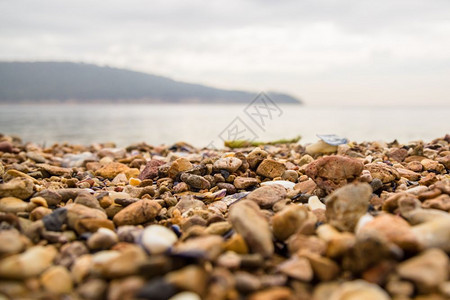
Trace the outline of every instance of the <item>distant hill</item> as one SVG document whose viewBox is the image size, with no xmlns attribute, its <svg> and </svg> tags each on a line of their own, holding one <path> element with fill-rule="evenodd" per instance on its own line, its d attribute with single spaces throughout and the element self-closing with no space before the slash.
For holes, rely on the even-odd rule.
<svg viewBox="0 0 450 300">
<path fill-rule="evenodd" d="M 0 102 L 25 102 L 68 101 L 84 102 L 97 101 L 114 102 L 127 101 L 176 103 L 189 102 L 212 103 L 247 103 L 255 98 L 256 93 L 241 91 L 220 89 L 197 84 L 180 82 L 164 77 L 128 70 L 80 63 L 60 62 L 0 62 Z M 289 95 L 269 92 L 268 96 L 277 103 L 301 103 L 301 101 Z"/>
</svg>

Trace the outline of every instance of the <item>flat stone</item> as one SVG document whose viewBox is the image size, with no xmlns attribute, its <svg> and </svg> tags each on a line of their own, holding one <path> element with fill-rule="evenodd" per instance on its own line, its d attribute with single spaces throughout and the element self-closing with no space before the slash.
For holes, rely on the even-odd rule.
<svg viewBox="0 0 450 300">
<path fill-rule="evenodd" d="M 258 167 L 256 171 L 257 174 L 261 176 L 267 177 L 272 179 L 276 177 L 280 177 L 286 170 L 286 167 L 284 163 L 279 162 L 272 159 L 264 159 Z"/>
<path fill-rule="evenodd" d="M 317 187 L 317 184 L 311 179 L 309 179 L 302 182 L 297 183 L 294 187 L 294 190 L 299 190 L 301 193 L 312 194 Z"/>
<path fill-rule="evenodd" d="M 43 190 L 34 194 L 33 196 L 36 197 L 40 197 L 44 198 L 49 206 L 55 206 L 59 204 L 62 200 L 62 198 L 60 194 L 55 191 L 46 189 L 44 190 Z"/>
<path fill-rule="evenodd" d="M 208 278 L 208 274 L 202 267 L 193 265 L 189 265 L 179 270 L 173 271 L 169 273 L 164 278 L 170 283 L 182 290 L 187 290 L 195 293 L 201 295 L 203 295 L 206 290 L 206 286 Z"/>
<path fill-rule="evenodd" d="M 203 258 L 209 260 L 214 260 L 222 253 L 223 239 L 221 236 L 213 235 L 206 235 L 204 236 L 194 237 L 189 239 L 182 243 L 177 243 L 173 248 L 171 252 L 175 254 L 184 255 L 192 255 Z"/>
<path fill-rule="evenodd" d="M 0 184 L 0 198 L 7 197 L 14 197 L 25 200 L 29 198 L 34 192 L 34 185 L 32 181 L 26 178 L 17 177 L 5 183 Z"/>
<path fill-rule="evenodd" d="M 156 217 L 161 209 L 161 206 L 156 201 L 152 200 L 140 200 L 126 207 L 120 211 L 115 215 L 113 219 L 114 223 L 118 226 L 127 225 L 136 225 L 151 221 Z"/>
<path fill-rule="evenodd" d="M 363 169 L 363 163 L 359 160 L 337 155 L 323 157 L 314 161 L 307 166 L 305 171 L 308 176 L 315 181 L 318 186 L 329 192 L 346 184 L 359 176 Z"/>
<path fill-rule="evenodd" d="M 79 204 L 73 203 L 75 204 L 69 204 L 64 207 L 67 209 L 67 223 L 69 227 L 75 229 L 76 225 L 79 220 L 87 218 L 92 219 L 98 218 L 99 219 L 107 219 L 107 215 L 104 212 L 97 209 L 90 208 L 86 206 Z"/>
<path fill-rule="evenodd" d="M 370 185 L 366 183 L 357 183 L 353 184 L 347 185 L 335 191 L 325 199 L 326 209 L 326 214 L 329 224 L 330 224 L 343 231 L 353 231 L 360 217 L 366 213 L 369 205 L 369 201 L 372 194 L 372 189 Z"/>
<path fill-rule="evenodd" d="M 272 235 L 268 223 L 258 210 L 254 203 L 247 200 L 242 200 L 231 207 L 229 214 L 229 219 L 235 231 L 243 237 L 252 252 L 260 254 L 265 257 L 270 257 L 274 251 L 272 240 Z"/>
<path fill-rule="evenodd" d="M 132 275 L 137 273 L 139 267 L 145 262 L 146 258 L 145 251 L 136 245 L 129 245 L 121 251 L 110 250 L 106 250 L 98 252 L 93 255 L 91 271 L 105 278 L 111 279 L 114 278 L 119 278 Z"/>
<path fill-rule="evenodd" d="M 403 278 L 414 282 L 422 293 L 429 293 L 438 287 L 438 285 L 444 282 L 448 279 L 448 266 L 449 260 L 447 254 L 441 250 L 437 249 L 429 249 L 417 256 L 409 259 L 399 264 L 397 268 L 398 274 Z"/>
<path fill-rule="evenodd" d="M 246 189 L 250 187 L 256 186 L 258 184 L 258 180 L 256 178 L 250 177 L 243 177 L 239 176 L 237 177 L 236 177 L 233 183 L 236 188 L 239 189 Z"/>
<path fill-rule="evenodd" d="M 286 190 L 283 186 L 279 185 L 272 185 L 270 186 L 263 186 L 253 191 L 247 195 L 245 199 L 253 201 L 261 207 L 266 208 L 271 207 L 277 202 L 284 199 L 286 196 Z"/>
<path fill-rule="evenodd" d="M 254 148 L 246 157 L 247 162 L 249 163 L 249 167 L 252 169 L 256 169 L 261 162 L 268 156 L 268 153 L 260 148 L 258 147 L 256 148 Z"/>
<path fill-rule="evenodd" d="M 221 170 L 225 170 L 231 173 L 237 171 L 242 164 L 242 160 L 239 159 L 235 157 L 226 157 L 224 158 L 220 158 L 216 161 L 215 161 L 213 165 L 214 169 L 218 171 Z"/>
</svg>

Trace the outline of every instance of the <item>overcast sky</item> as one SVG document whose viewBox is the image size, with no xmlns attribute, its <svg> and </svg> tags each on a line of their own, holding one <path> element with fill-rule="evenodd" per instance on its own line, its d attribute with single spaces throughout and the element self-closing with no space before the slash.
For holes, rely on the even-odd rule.
<svg viewBox="0 0 450 300">
<path fill-rule="evenodd" d="M 450 104 L 450 0 L 372 0 L 250 1 L 235 0 L 179 1 L 164 0 L 152 1 L 125 0 L 121 1 L 66 0 L 42 1 L 0 0 L 0 60 L 18 60 L 25 61 L 40 60 L 77 61 L 132 69 L 170 77 L 177 80 L 207 84 L 223 88 L 263 91 L 272 90 L 290 93 L 310 104 L 405 104 Z"/>
</svg>

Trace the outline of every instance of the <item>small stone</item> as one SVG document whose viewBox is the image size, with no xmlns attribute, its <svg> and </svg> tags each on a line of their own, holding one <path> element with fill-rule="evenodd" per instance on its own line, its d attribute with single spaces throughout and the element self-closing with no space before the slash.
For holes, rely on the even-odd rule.
<svg viewBox="0 0 450 300">
<path fill-rule="evenodd" d="M 41 284 L 45 289 L 51 293 L 59 295 L 62 294 L 67 294 L 71 292 L 73 288 L 73 284 L 70 272 L 65 267 L 61 266 L 53 266 L 43 273 L 40 279 Z"/>
<path fill-rule="evenodd" d="M 82 298 L 82 299 L 93 300 L 104 299 L 108 286 L 107 282 L 101 279 L 95 278 L 91 278 L 93 279 L 89 279 L 85 282 L 84 282 L 80 285 L 78 287 L 76 291 Z"/>
<path fill-rule="evenodd" d="M 158 169 L 161 165 L 165 164 L 165 162 L 160 160 L 154 159 L 151 160 L 147 162 L 145 167 L 139 175 L 138 179 L 139 178 L 141 180 L 149 179 L 153 179 L 157 177 L 158 175 Z"/>
<path fill-rule="evenodd" d="M 257 189 L 248 194 L 245 199 L 253 201 L 261 207 L 266 208 L 271 207 L 277 202 L 284 199 L 286 196 L 286 190 L 283 186 L 279 185 L 273 185 L 271 186 L 264 186 Z"/>
<path fill-rule="evenodd" d="M 286 168 L 285 164 L 282 163 L 271 159 L 264 159 L 258 167 L 256 171 L 257 174 L 262 176 L 267 177 L 272 179 L 276 177 L 280 177 L 284 172 Z"/>
<path fill-rule="evenodd" d="M 214 162 L 213 166 L 217 171 L 224 170 L 229 171 L 227 172 L 233 173 L 239 169 L 239 168 L 242 164 L 242 160 L 239 159 L 235 157 L 227 157 L 223 158 L 220 158 L 216 161 Z"/>
<path fill-rule="evenodd" d="M 322 281 L 328 281 L 333 279 L 337 277 L 340 271 L 339 266 L 332 260 L 328 258 L 319 255 L 315 253 L 307 252 L 299 252 L 300 257 L 304 257 L 308 259 L 310 263 L 315 275 Z"/>
<path fill-rule="evenodd" d="M 286 190 L 292 190 L 294 187 L 295 185 L 296 184 L 290 181 L 282 180 L 277 180 L 275 181 L 266 181 L 261 183 L 261 186 L 268 186 L 279 185 L 283 186 Z"/>
<path fill-rule="evenodd" d="M 407 169 L 402 168 L 398 168 L 395 170 L 397 170 L 400 176 L 407 179 L 411 181 L 418 181 L 421 177 L 421 175 L 420 174 Z"/>
<path fill-rule="evenodd" d="M 273 253 L 274 249 L 272 241 L 272 235 L 268 223 L 260 214 L 257 207 L 255 207 L 254 203 L 247 200 L 242 200 L 231 207 L 229 214 L 229 220 L 237 233 L 240 233 L 253 253 L 259 253 L 265 257 L 270 257 Z"/>
<path fill-rule="evenodd" d="M 402 148 L 394 148 L 389 151 L 388 156 L 390 159 L 398 162 L 402 162 L 408 155 L 408 151 L 406 149 Z"/>
<path fill-rule="evenodd" d="M 112 281 L 109 286 L 107 298 L 109 300 L 135 299 L 138 298 L 137 295 L 138 291 L 145 285 L 145 279 L 140 276 L 131 276 L 121 279 L 116 279 Z M 152 299 L 159 300 L 156 298 L 149 298 Z"/>
<path fill-rule="evenodd" d="M 397 245 L 402 249 L 410 251 L 414 251 L 418 250 L 419 246 L 418 241 L 412 231 L 411 227 L 405 220 L 400 217 L 394 215 L 388 214 L 383 214 L 376 217 L 364 225 L 358 234 L 364 234 L 364 231 L 375 231 L 385 238 L 388 241 L 393 243 Z"/>
<path fill-rule="evenodd" d="M 241 235 L 236 233 L 232 235 L 232 237 L 225 242 L 224 247 L 225 250 L 232 251 L 239 254 L 247 254 L 249 251 L 248 247 L 245 241 Z"/>
<path fill-rule="evenodd" d="M 294 182 L 294 183 L 297 182 L 299 176 L 297 172 L 298 171 L 292 170 L 287 170 L 285 171 L 284 171 L 281 177 L 284 180 Z"/>
<path fill-rule="evenodd" d="M 240 292 L 246 294 L 257 291 L 257 290 L 261 289 L 262 284 L 261 283 L 260 279 L 256 276 L 247 272 L 241 271 L 237 271 L 235 274 L 234 278 L 236 283 L 236 289 Z"/>
<path fill-rule="evenodd" d="M 142 234 L 141 241 L 143 248 L 147 250 L 151 254 L 160 254 L 166 252 L 178 239 L 175 233 L 171 230 L 163 226 L 159 225 L 150 225 L 144 229 Z"/>
<path fill-rule="evenodd" d="M 445 167 L 443 165 L 436 161 L 429 159 L 424 159 L 420 161 L 424 169 L 428 171 L 435 171 L 439 173 L 442 173 L 445 169 Z"/>
<path fill-rule="evenodd" d="M 369 283 L 363 280 L 356 280 L 352 281 L 343 283 L 331 294 L 329 299 L 336 300 L 354 300 L 358 299 L 371 300 L 389 300 L 391 299 L 387 293 L 381 288 L 375 284 Z"/>
<path fill-rule="evenodd" d="M 366 183 L 357 183 L 345 186 L 335 191 L 325 199 L 326 207 L 326 215 L 330 224 L 343 231 L 353 231 L 360 217 L 366 213 L 369 205 L 369 202 L 372 192 L 371 186 Z"/>
<path fill-rule="evenodd" d="M 370 172 L 373 178 L 376 178 L 380 180 L 384 183 L 387 183 L 400 179 L 400 175 L 396 168 L 395 168 L 383 163 L 371 163 L 365 165 L 364 168 Z"/>
<path fill-rule="evenodd" d="M 42 220 L 46 230 L 53 231 L 61 231 L 62 226 L 66 223 L 67 219 L 67 209 L 65 208 L 59 208 L 54 210 L 51 214 L 44 216 Z"/>
<path fill-rule="evenodd" d="M 441 195 L 437 197 L 432 199 L 429 199 L 423 202 L 422 207 L 425 208 L 430 208 L 437 209 L 445 211 L 450 212 L 450 196 L 448 195 Z"/>
<path fill-rule="evenodd" d="M 409 259 L 399 264 L 397 268 L 398 274 L 403 278 L 414 282 L 422 293 L 426 293 L 430 292 L 438 287 L 438 285 L 446 281 L 448 277 L 448 267 L 449 259 L 446 253 L 438 249 L 429 249 L 417 256 Z"/>
<path fill-rule="evenodd" d="M 55 246 L 34 246 L 22 253 L 9 256 L 0 260 L 0 278 L 22 280 L 31 277 L 40 275 L 45 270 L 50 267 L 57 253 Z"/>
<path fill-rule="evenodd" d="M 141 184 L 141 180 L 137 178 L 132 177 L 132 178 L 129 179 L 129 184 L 132 186 L 139 186 Z"/>
<path fill-rule="evenodd" d="M 293 295 L 291 290 L 289 288 L 285 287 L 271 287 L 273 288 L 266 289 L 262 291 L 251 294 L 248 298 L 250 300 L 286 300 L 293 299 Z"/>
<path fill-rule="evenodd" d="M 219 236 L 215 235 L 203 235 L 205 236 L 193 237 L 189 239 L 183 243 L 179 243 L 175 245 L 171 252 L 176 254 L 187 255 L 194 254 L 194 256 L 200 257 L 204 258 L 208 260 L 215 260 L 222 252 L 223 242 L 223 238 Z"/>
<path fill-rule="evenodd" d="M 98 229 L 103 228 L 114 230 L 114 224 L 111 220 L 107 219 L 91 218 L 85 218 L 77 221 L 74 228 L 78 234 L 82 234 L 86 232 L 90 232 L 95 233 Z"/>
<path fill-rule="evenodd" d="M 298 190 L 302 193 L 308 194 L 312 194 L 317 187 L 317 184 L 311 179 L 309 179 L 302 182 L 297 183 L 294 187 L 294 190 Z"/>
<path fill-rule="evenodd" d="M 305 171 L 308 176 L 314 180 L 317 185 L 327 191 L 331 191 L 335 189 L 343 186 L 360 175 L 363 169 L 363 163 L 359 160 L 341 156 L 334 155 L 332 156 L 323 157 L 311 163 L 307 166 Z"/>
<path fill-rule="evenodd" d="M 13 197 L 18 198 L 24 200 L 29 198 L 34 192 L 34 186 L 33 182 L 29 179 L 25 178 L 17 177 L 5 183 L 0 184 L 0 198 L 7 197 Z"/>
<path fill-rule="evenodd" d="M 91 271 L 107 278 L 118 278 L 132 275 L 137 273 L 138 269 L 146 260 L 146 254 L 138 245 L 129 245 L 121 251 L 110 250 L 106 250 L 98 252 L 93 255 Z"/>
<path fill-rule="evenodd" d="M 168 282 L 162 278 L 158 278 L 152 280 L 147 283 L 137 292 L 136 296 L 140 299 L 159 300 L 166 300 L 175 295 L 178 291 L 174 284 Z"/>
<path fill-rule="evenodd" d="M 152 200 L 140 200 L 126 207 L 116 214 L 113 219 L 114 223 L 118 226 L 127 225 L 136 225 L 151 221 L 156 217 L 161 209 L 161 206 L 156 201 Z"/>
<path fill-rule="evenodd" d="M 168 299 L 171 300 L 201 300 L 200 296 L 198 294 L 191 292 L 190 292 L 184 291 L 186 292 L 182 292 L 175 295 Z"/>
<path fill-rule="evenodd" d="M 27 240 L 23 235 L 22 237 L 18 231 L 14 229 L 9 229 L 11 230 L 1 230 L 0 233 L 0 257 L 19 253 L 20 252 L 25 249 Z"/>
<path fill-rule="evenodd" d="M 290 236 L 299 230 L 303 224 L 308 218 L 308 213 L 306 208 L 298 205 L 293 204 L 288 206 L 281 211 L 275 214 L 272 218 L 272 223 L 273 233 L 276 238 L 281 241 L 285 240 Z"/>
<path fill-rule="evenodd" d="M 110 179 L 114 179 L 118 174 L 127 172 L 131 169 L 130 168 L 124 164 L 116 162 L 110 162 L 96 171 L 95 174 L 104 178 Z"/>
<path fill-rule="evenodd" d="M 447 252 L 450 252 L 450 217 L 446 216 L 444 217 L 439 217 L 431 215 L 432 220 L 412 227 L 412 231 L 422 247 L 427 248 L 439 248 Z"/>
<path fill-rule="evenodd" d="M 309 262 L 306 258 L 301 258 L 303 257 L 298 258 L 294 257 L 293 259 L 288 260 L 277 266 L 278 271 L 285 274 L 290 277 L 301 281 L 308 282 L 312 280 L 313 276 L 313 271 L 311 266 Z"/>
<path fill-rule="evenodd" d="M 46 189 L 44 190 L 43 190 L 34 194 L 34 197 L 40 197 L 44 198 L 49 206 L 55 206 L 59 204 L 62 200 L 62 198 L 60 194 L 56 192 L 51 190 Z"/>
<path fill-rule="evenodd" d="M 191 187 L 198 189 L 209 189 L 211 185 L 210 186 L 210 182 L 203 177 L 201 176 L 187 173 L 183 173 L 180 178 L 182 178 L 180 179 Z"/>
<path fill-rule="evenodd" d="M 320 201 L 320 199 L 316 196 L 312 196 L 308 198 L 308 208 L 309 206 L 310 210 L 323 209 L 325 210 L 326 209 L 326 205 Z"/>
<path fill-rule="evenodd" d="M 190 162 L 190 161 L 183 157 L 181 157 L 172 162 L 168 170 L 168 176 L 173 179 L 175 179 L 179 173 L 190 170 L 193 166 Z"/>
<path fill-rule="evenodd" d="M 239 176 L 237 177 L 236 177 L 233 183 L 237 190 L 238 189 L 246 189 L 250 187 L 256 186 L 258 184 L 258 180 L 256 178 L 250 177 L 243 177 Z"/>
<path fill-rule="evenodd" d="M 89 207 L 79 204 L 73 203 L 75 204 L 69 204 L 64 207 L 67 209 L 67 225 L 71 228 L 75 229 L 78 221 L 82 219 L 90 218 L 91 219 L 107 219 L 107 215 L 102 211 L 98 209 L 89 208 Z"/>
<path fill-rule="evenodd" d="M 246 158 L 250 168 L 252 169 L 256 169 L 261 162 L 268 156 L 268 153 L 260 148 L 258 147 L 256 148 L 255 148 L 248 154 Z"/>
<path fill-rule="evenodd" d="M 88 249 L 83 242 L 77 241 L 76 241 L 69 243 L 65 244 L 60 248 L 60 252 L 57 257 L 55 262 L 57 263 L 55 264 L 61 265 L 67 268 L 70 268 L 77 259 L 83 255 L 89 253 Z"/>
<path fill-rule="evenodd" d="M 0 152 L 11 153 L 13 152 L 13 146 L 10 142 L 6 141 L 1 141 L 0 144 Z"/>
<path fill-rule="evenodd" d="M 99 202 L 96 197 L 88 192 L 82 192 L 75 198 L 74 203 L 80 204 L 91 208 L 102 210 L 101 206 L 100 206 Z"/>
<path fill-rule="evenodd" d="M 203 295 L 206 289 L 207 285 L 208 275 L 206 271 L 202 267 L 198 266 L 190 265 L 179 270 L 170 272 L 165 277 L 166 281 L 170 283 L 182 290 L 187 290 L 195 293 L 199 295 Z"/>
<path fill-rule="evenodd" d="M 114 245 L 119 242 L 117 234 L 113 231 L 109 229 L 105 228 L 99 228 L 94 234 L 90 236 L 87 242 L 88 247 L 93 250 L 102 250 L 111 248 Z"/>
<path fill-rule="evenodd" d="M 28 202 L 26 202 L 18 198 L 12 197 L 5 197 L 0 199 L 0 212 L 11 213 L 25 212 L 27 210 Z"/>
</svg>

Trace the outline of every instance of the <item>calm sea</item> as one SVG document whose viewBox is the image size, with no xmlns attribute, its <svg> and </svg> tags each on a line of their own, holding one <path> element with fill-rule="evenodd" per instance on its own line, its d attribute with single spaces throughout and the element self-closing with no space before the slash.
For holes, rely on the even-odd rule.
<svg viewBox="0 0 450 300">
<path fill-rule="evenodd" d="M 145 142 L 152 145 L 169 144 L 179 141 L 185 141 L 197 146 L 213 145 L 220 148 L 223 144 L 223 140 L 237 138 L 261 140 L 273 140 L 283 138 L 293 138 L 298 135 L 302 136 L 302 143 L 317 141 L 316 134 L 334 133 L 358 142 L 376 140 L 407 142 L 418 139 L 429 140 L 450 133 L 450 106 L 446 107 L 327 107 L 282 105 L 274 109 L 259 107 L 246 108 L 245 105 L 151 105 L 124 104 L 116 105 L 69 105 L 48 104 L 44 105 L 0 105 L 0 133 L 19 135 L 23 140 L 48 145 L 57 142 L 66 142 L 82 144 L 113 141 L 119 146 L 125 146 L 138 142 Z"/>
</svg>

